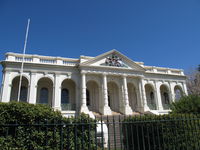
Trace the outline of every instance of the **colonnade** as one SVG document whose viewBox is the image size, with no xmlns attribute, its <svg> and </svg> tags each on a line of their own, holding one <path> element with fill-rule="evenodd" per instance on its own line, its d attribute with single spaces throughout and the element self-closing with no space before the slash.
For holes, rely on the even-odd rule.
<svg viewBox="0 0 200 150">
<path fill-rule="evenodd" d="M 108 82 L 108 80 L 112 75 L 104 73 L 100 74 L 97 74 L 101 76 L 101 82 L 98 88 L 102 90 L 95 90 L 98 91 L 98 102 L 97 104 L 99 109 L 98 112 L 105 115 L 111 115 L 113 111 L 117 111 L 123 114 L 130 115 L 135 111 L 143 112 L 151 110 L 161 110 L 168 109 L 167 104 L 175 100 L 176 90 L 177 88 L 180 92 L 182 96 L 183 93 L 187 94 L 185 83 L 181 83 L 175 82 L 154 80 L 148 81 L 144 77 L 138 76 L 134 76 L 130 77 L 125 74 L 119 75 L 115 75 L 118 79 L 118 81 L 111 81 L 115 83 L 122 81 L 118 84 L 112 86 L 118 90 L 111 91 L 108 86 L 111 82 Z M 88 75 L 92 75 L 85 72 L 81 72 L 79 81 L 72 83 L 69 82 L 73 81 L 69 78 L 66 79 L 72 81 L 66 82 L 64 86 L 63 84 L 64 81 L 59 74 L 54 74 L 54 76 L 43 75 L 42 77 L 38 78 L 37 73 L 33 72 L 28 75 L 30 76 L 24 75 L 22 80 L 27 80 L 23 87 L 27 87 L 27 102 L 33 104 L 40 103 L 41 90 L 51 93 L 47 97 L 49 105 L 55 109 L 62 110 L 62 105 L 64 102 L 63 97 L 67 99 L 72 99 L 68 102 L 71 103 L 76 104 L 76 107 L 72 110 L 88 113 L 91 111 L 87 105 L 87 83 L 86 79 Z M 11 100 L 16 98 L 16 88 L 12 88 L 17 85 L 15 85 L 14 80 L 19 76 L 13 76 L 11 72 L 5 71 L 2 83 L 1 98 L 1 102 L 8 102 Z M 131 78 L 137 79 L 137 84 L 131 82 Z M 42 79 L 45 79 L 41 85 L 39 84 Z M 65 86 L 69 84 L 71 86 Z M 92 101 L 95 101 L 94 97 Z M 109 92 L 111 92 L 112 96 Z M 135 100 L 135 102 L 131 101 Z"/>
</svg>

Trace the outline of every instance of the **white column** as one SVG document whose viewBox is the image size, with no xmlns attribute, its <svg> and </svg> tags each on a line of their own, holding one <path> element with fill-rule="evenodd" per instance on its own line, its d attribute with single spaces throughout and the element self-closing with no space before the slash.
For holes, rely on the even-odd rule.
<svg viewBox="0 0 200 150">
<path fill-rule="evenodd" d="M 158 110 L 163 110 L 162 102 L 160 90 L 160 86 L 158 82 L 155 82 L 156 91 L 157 101 L 158 106 L 157 107 Z"/>
<path fill-rule="evenodd" d="M 29 95 L 28 102 L 32 104 L 36 104 L 37 92 L 37 74 L 33 72 L 31 72 L 30 82 L 30 86 Z"/>
<path fill-rule="evenodd" d="M 12 82 L 10 78 L 11 78 L 11 73 L 7 71 L 4 71 L 4 74 L 3 72 L 4 76 L 2 88 L 1 102 L 9 102 L 10 101 L 11 89 L 11 84 Z"/>
<path fill-rule="evenodd" d="M 82 112 L 88 114 L 89 114 L 89 112 L 88 108 L 86 104 L 86 75 L 87 74 L 83 73 L 81 75 L 81 105 L 80 112 Z"/>
<path fill-rule="evenodd" d="M 175 102 L 175 95 L 173 86 L 171 82 L 169 82 L 170 89 L 171 101 L 171 102 Z"/>
<path fill-rule="evenodd" d="M 112 112 L 109 106 L 108 105 L 108 95 L 107 82 L 107 78 L 106 74 L 103 74 L 103 97 L 102 95 L 103 99 L 102 102 L 103 100 L 103 106 L 101 112 L 103 115 L 111 115 L 112 113 Z"/>
<path fill-rule="evenodd" d="M 185 95 L 188 95 L 187 87 L 185 81 L 183 84 L 183 90 L 185 91 L 183 91 Z"/>
<path fill-rule="evenodd" d="M 137 103 L 138 107 L 137 105 L 138 111 L 142 112 L 143 110 L 143 95 L 142 86 L 141 79 L 139 79 L 138 84 L 138 93 L 140 100 L 138 100 L 138 105 Z"/>
<path fill-rule="evenodd" d="M 142 98 L 142 103 L 141 107 L 143 107 L 143 110 L 144 112 L 149 110 L 149 107 L 147 105 L 146 93 L 145 88 L 143 77 L 141 77 L 139 83 L 140 81 L 140 88 L 141 86 L 140 90 Z"/>
<path fill-rule="evenodd" d="M 76 105 L 75 109 L 78 110 L 79 110 L 80 103 L 79 99 L 80 101 L 80 93 L 79 95 L 80 91 L 80 88 L 78 84 L 77 83 L 79 83 L 78 80 L 79 79 L 77 79 L 75 92 L 76 93 L 75 100 L 75 105 Z M 62 84 L 62 83 L 61 82 L 61 84 Z"/>
<path fill-rule="evenodd" d="M 128 95 L 127 80 L 125 74 L 123 77 L 123 87 L 124 93 L 123 91 L 124 95 L 124 100 L 123 105 L 124 103 L 124 108 L 123 113 L 126 115 L 131 115 L 133 113 L 131 107 L 129 105 L 129 99 Z"/>
<path fill-rule="evenodd" d="M 53 103 L 52 104 L 54 109 L 57 110 L 61 110 L 61 87 L 60 78 L 59 74 L 55 74 L 54 79 L 54 90 Z"/>
<path fill-rule="evenodd" d="M 4 71 L 2 71 L 2 76 L 1 87 L 0 91 L 1 89 L 0 94 L 0 103 L 2 100 L 3 88 L 4 83 L 3 85 L 4 81 Z"/>
</svg>

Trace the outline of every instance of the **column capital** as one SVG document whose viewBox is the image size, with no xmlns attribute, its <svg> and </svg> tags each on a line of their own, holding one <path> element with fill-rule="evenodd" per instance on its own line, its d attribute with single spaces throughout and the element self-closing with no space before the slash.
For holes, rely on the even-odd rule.
<svg viewBox="0 0 200 150">
<path fill-rule="evenodd" d="M 122 78 L 125 79 L 123 78 L 127 78 L 128 75 L 124 74 L 122 74 Z"/>
<path fill-rule="evenodd" d="M 59 77 L 60 75 L 60 73 L 54 73 L 54 77 Z"/>
<path fill-rule="evenodd" d="M 81 72 L 81 75 L 85 75 L 87 72 L 85 70 L 81 70 L 80 74 Z"/>
<path fill-rule="evenodd" d="M 144 78 L 144 77 L 145 76 L 141 75 L 136 76 L 141 80 L 145 79 Z"/>
<path fill-rule="evenodd" d="M 104 72 L 103 71 L 102 76 L 107 76 L 108 74 Z"/>
<path fill-rule="evenodd" d="M 11 71 L 12 70 L 6 68 L 1 71 L 4 73 L 10 73 Z"/>
<path fill-rule="evenodd" d="M 36 75 L 38 73 L 36 72 L 32 72 L 31 70 L 30 75 Z"/>
</svg>

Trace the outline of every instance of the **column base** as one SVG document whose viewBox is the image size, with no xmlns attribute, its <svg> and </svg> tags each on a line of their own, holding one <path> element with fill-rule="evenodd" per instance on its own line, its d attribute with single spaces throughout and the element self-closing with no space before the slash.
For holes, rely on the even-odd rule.
<svg viewBox="0 0 200 150">
<path fill-rule="evenodd" d="M 112 115 L 112 112 L 109 106 L 104 106 L 101 110 L 102 115 Z"/>
<path fill-rule="evenodd" d="M 52 108 L 56 111 L 58 111 L 56 110 L 61 111 L 61 107 L 54 107 Z"/>
<path fill-rule="evenodd" d="M 144 112 L 149 111 L 150 111 L 150 109 L 148 105 L 144 105 L 144 109 L 143 107 L 144 111 Z"/>
<path fill-rule="evenodd" d="M 88 114 L 90 118 L 96 119 L 95 118 L 94 114 L 90 111 L 89 110 L 87 106 L 81 106 L 80 111 L 80 113 Z"/>
<path fill-rule="evenodd" d="M 122 111 L 123 114 L 128 115 L 132 115 L 133 113 L 133 112 L 130 106 L 125 106 Z"/>
<path fill-rule="evenodd" d="M 160 106 L 156 109 L 160 110 L 164 110 L 163 107 Z"/>
</svg>

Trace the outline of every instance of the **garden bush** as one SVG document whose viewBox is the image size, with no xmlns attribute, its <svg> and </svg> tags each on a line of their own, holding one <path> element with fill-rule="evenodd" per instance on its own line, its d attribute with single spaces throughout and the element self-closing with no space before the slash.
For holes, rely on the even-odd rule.
<svg viewBox="0 0 200 150">
<path fill-rule="evenodd" d="M 77 149 L 87 150 L 89 148 L 94 150 L 95 142 L 95 128 L 96 130 L 95 120 L 94 120 L 83 114 L 78 117 L 74 118 L 67 118 L 63 117 L 59 111 L 55 111 L 51 108 L 47 106 L 40 104 L 35 105 L 21 102 L 11 102 L 7 103 L 0 103 L 0 149 L 5 150 L 15 149 L 26 150 L 42 150 L 46 149 L 51 150 L 56 150 L 61 148 L 68 149 L 72 150 Z"/>
<path fill-rule="evenodd" d="M 179 99 L 179 101 L 175 102 L 172 103 L 170 107 L 170 109 L 173 111 L 170 113 L 183 113 L 181 114 L 186 113 L 191 113 L 195 114 L 200 113 L 200 96 L 196 95 L 191 95 L 187 96 L 184 96 Z"/>
<path fill-rule="evenodd" d="M 173 114 L 169 115 L 157 116 L 151 115 L 136 117 L 129 117 L 125 119 L 122 127 L 123 133 L 123 140 L 125 148 L 130 150 L 131 149 L 135 149 L 150 150 L 148 149 L 156 150 L 165 149 L 169 150 L 173 149 L 190 150 L 195 150 L 199 149 L 200 139 L 200 116 L 198 115 L 186 115 L 176 114 Z"/>
</svg>

